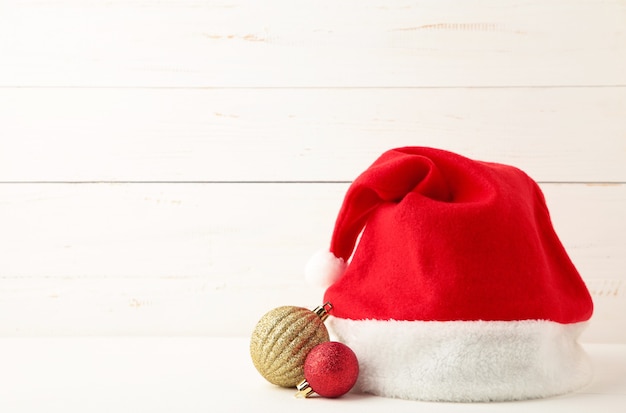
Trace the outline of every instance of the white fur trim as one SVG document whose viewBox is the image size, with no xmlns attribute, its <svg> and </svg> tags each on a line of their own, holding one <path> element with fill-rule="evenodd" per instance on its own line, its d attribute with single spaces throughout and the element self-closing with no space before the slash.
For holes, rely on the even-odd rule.
<svg viewBox="0 0 626 413">
<path fill-rule="evenodd" d="M 326 250 L 320 250 L 314 254 L 306 265 L 305 270 L 305 278 L 308 284 L 325 288 L 329 287 L 331 285 L 341 277 L 345 270 L 347 265 L 345 261 L 341 258 L 337 258 L 334 254 Z"/>
<path fill-rule="evenodd" d="M 592 377 L 591 363 L 576 340 L 587 323 L 563 324 L 546 321 L 454 321 L 446 322 L 357 320 L 340 319 L 331 316 L 327 322 L 332 334 L 356 353 L 361 368 L 355 390 L 387 397 L 434 401 L 499 401 L 538 398 L 567 393 L 586 385 Z"/>
</svg>

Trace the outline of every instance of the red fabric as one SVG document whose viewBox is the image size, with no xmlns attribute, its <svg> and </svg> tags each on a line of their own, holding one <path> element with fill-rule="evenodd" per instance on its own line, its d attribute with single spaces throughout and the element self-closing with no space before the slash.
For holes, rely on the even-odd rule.
<svg viewBox="0 0 626 413">
<path fill-rule="evenodd" d="M 342 277 L 326 290 L 325 299 L 333 304 L 333 316 L 352 319 L 447 321 L 458 320 L 549 320 L 561 323 L 570 323 L 588 320 L 593 312 L 592 300 L 585 285 L 554 231 L 543 196 L 537 184 L 522 171 L 510 166 L 471 160 L 450 152 L 425 147 L 408 147 L 387 151 L 354 181 L 347 193 L 336 222 L 330 249 L 337 257 L 347 259 L 351 256 L 358 236 L 362 234 L 351 261 Z"/>
</svg>

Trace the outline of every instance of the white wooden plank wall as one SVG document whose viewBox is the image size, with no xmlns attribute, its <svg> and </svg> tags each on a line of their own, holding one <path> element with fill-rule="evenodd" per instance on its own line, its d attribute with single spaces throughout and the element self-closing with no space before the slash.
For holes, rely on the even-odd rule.
<svg viewBox="0 0 626 413">
<path fill-rule="evenodd" d="M 322 291 L 304 286 L 301 269 L 311 253 L 328 243 L 336 214 L 349 183 L 385 149 L 405 145 L 427 145 L 452 150 L 472 157 L 517 165 L 537 179 L 545 192 L 557 231 L 593 294 L 597 310 L 584 341 L 626 343 L 626 1 L 564 0 L 519 2 L 511 0 L 322 0 L 314 1 L 0 0 L 0 335 L 247 335 L 266 309 L 288 304 L 312 307 L 320 303 Z"/>
</svg>

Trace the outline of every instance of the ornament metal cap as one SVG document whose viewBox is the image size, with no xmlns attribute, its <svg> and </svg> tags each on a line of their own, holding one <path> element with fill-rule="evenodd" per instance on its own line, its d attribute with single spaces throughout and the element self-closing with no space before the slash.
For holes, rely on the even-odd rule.
<svg viewBox="0 0 626 413">
<path fill-rule="evenodd" d="M 298 391 L 295 395 L 296 398 L 307 398 L 312 395 L 314 391 L 310 386 L 307 380 L 305 379 L 298 383 L 296 387 Z"/>
<path fill-rule="evenodd" d="M 327 302 L 322 305 L 317 307 L 312 310 L 322 321 L 326 320 L 329 314 L 330 310 L 332 310 L 333 306 L 330 302 Z"/>
</svg>

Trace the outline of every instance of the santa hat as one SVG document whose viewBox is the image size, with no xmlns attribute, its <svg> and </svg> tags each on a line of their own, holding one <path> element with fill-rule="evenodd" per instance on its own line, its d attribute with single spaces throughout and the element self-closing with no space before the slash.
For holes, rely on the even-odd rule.
<svg viewBox="0 0 626 413">
<path fill-rule="evenodd" d="M 335 336 L 354 350 L 360 362 L 359 390 L 383 396 L 411 399 L 449 401 L 493 401 L 535 398 L 561 394 L 580 388 L 591 379 L 590 363 L 577 340 L 592 314 L 593 306 L 589 292 L 554 231 L 544 197 L 537 184 L 522 171 L 510 166 L 473 160 L 450 152 L 424 147 L 407 147 L 387 151 L 351 184 L 336 221 L 329 251 L 317 256 L 306 270 L 308 279 L 324 280 L 329 286 L 323 298 L 334 306 L 328 324 Z"/>
</svg>

